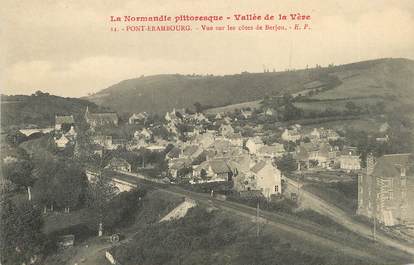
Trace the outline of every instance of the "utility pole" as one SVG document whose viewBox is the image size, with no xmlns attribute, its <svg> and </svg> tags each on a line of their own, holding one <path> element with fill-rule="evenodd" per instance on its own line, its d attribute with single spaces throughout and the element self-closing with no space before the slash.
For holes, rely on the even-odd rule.
<svg viewBox="0 0 414 265">
<path fill-rule="evenodd" d="M 256 237 L 259 237 L 259 231 L 260 233 L 259 228 L 260 230 L 259 225 L 259 218 L 258 220 L 259 216 L 259 202 L 257 202 L 256 213 Z"/>
<path fill-rule="evenodd" d="M 376 214 L 374 214 L 374 218 L 373 233 L 373 239 L 375 243 L 376 241 Z"/>
</svg>

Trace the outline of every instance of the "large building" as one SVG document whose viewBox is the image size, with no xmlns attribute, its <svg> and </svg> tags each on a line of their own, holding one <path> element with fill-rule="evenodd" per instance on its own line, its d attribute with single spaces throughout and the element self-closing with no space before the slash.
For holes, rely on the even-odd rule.
<svg viewBox="0 0 414 265">
<path fill-rule="evenodd" d="M 93 128 L 95 127 L 106 126 L 117 126 L 118 124 L 118 117 L 116 113 L 115 112 L 101 113 L 91 113 L 87 106 L 85 114 L 85 119 L 88 124 Z"/>
<path fill-rule="evenodd" d="M 414 174 L 410 168 L 412 168 L 413 162 L 411 154 L 392 154 L 390 155 L 385 155 L 377 159 L 371 156 L 367 157 L 367 168 L 365 173 L 359 175 L 358 180 L 358 205 L 357 214 L 365 216 L 371 219 L 375 219 L 386 226 L 403 225 L 414 225 L 414 204 L 412 203 L 414 199 Z"/>
</svg>

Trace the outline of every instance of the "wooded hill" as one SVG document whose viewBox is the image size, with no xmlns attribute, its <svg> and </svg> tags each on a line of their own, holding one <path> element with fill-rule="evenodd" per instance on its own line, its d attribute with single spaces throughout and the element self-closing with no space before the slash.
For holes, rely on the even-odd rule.
<svg viewBox="0 0 414 265">
<path fill-rule="evenodd" d="M 221 76 L 205 75 L 157 75 L 126 80 L 120 82 L 86 98 L 91 101 L 103 106 L 109 107 L 119 112 L 134 112 L 145 111 L 161 113 L 176 108 L 193 107 L 194 102 L 198 102 L 205 106 L 220 106 L 262 99 L 266 96 L 277 96 L 285 94 L 306 94 L 315 89 L 323 91 L 321 99 L 330 99 L 334 98 L 382 96 L 398 98 L 405 102 L 414 100 L 414 61 L 406 59 L 378 59 L 337 66 L 321 67 L 301 70 L 280 72 L 248 73 Z"/>
<path fill-rule="evenodd" d="M 1 95 L 1 125 L 4 129 L 11 126 L 26 127 L 30 125 L 35 125 L 41 127 L 45 127 L 54 125 L 55 114 L 71 114 L 75 116 L 75 121 L 83 117 L 87 105 L 91 111 L 95 111 L 99 109 L 97 105 L 84 99 L 68 98 L 50 95 L 39 91 L 30 96 L 24 95 L 9 96 Z"/>
</svg>

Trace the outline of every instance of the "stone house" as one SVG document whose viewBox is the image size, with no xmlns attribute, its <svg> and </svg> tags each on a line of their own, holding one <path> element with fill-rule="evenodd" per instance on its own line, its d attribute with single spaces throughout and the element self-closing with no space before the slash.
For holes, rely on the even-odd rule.
<svg viewBox="0 0 414 265">
<path fill-rule="evenodd" d="M 361 168 L 361 161 L 359 156 L 356 151 L 357 151 L 355 147 L 344 147 L 342 151 L 340 153 L 337 159 L 338 160 L 340 169 L 351 171 L 349 170 L 360 170 Z"/>
<path fill-rule="evenodd" d="M 84 117 L 85 117 L 85 121 L 93 128 L 103 126 L 117 126 L 118 124 L 118 116 L 115 112 L 99 113 L 91 113 L 87 106 L 86 111 Z"/>
<path fill-rule="evenodd" d="M 149 114 L 145 112 L 140 112 L 142 113 L 135 113 L 133 114 L 129 117 L 128 122 L 130 124 L 145 124 L 149 116 Z"/>
<path fill-rule="evenodd" d="M 109 163 L 105 168 L 116 171 L 120 171 L 131 172 L 131 164 L 130 164 L 124 159 L 115 157 L 111 159 Z"/>
<path fill-rule="evenodd" d="M 232 169 L 226 160 L 222 159 L 213 159 L 215 160 L 210 160 L 202 162 L 202 163 L 194 168 L 193 173 L 193 178 L 195 179 L 209 181 L 232 181 L 232 176 L 233 178 L 234 173 Z"/>
<path fill-rule="evenodd" d="M 283 144 L 277 143 L 272 144 L 274 145 L 265 145 L 260 148 L 257 152 L 257 156 L 259 157 L 268 158 L 273 158 L 282 157 L 285 152 L 285 149 Z"/>
<path fill-rule="evenodd" d="M 413 160 L 411 154 L 388 154 L 376 159 L 370 154 L 367 159 L 367 167 L 365 172 L 358 175 L 358 205 L 357 214 L 365 216 L 371 219 L 375 219 L 386 226 L 403 225 L 410 225 L 414 224 L 414 205 L 412 202 L 414 199 L 414 183 Z"/>
</svg>

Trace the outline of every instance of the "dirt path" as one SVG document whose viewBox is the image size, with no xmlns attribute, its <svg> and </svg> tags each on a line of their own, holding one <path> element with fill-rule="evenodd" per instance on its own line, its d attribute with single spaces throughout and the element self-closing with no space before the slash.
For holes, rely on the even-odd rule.
<svg viewBox="0 0 414 265">
<path fill-rule="evenodd" d="M 358 222 L 351 218 L 346 212 L 339 208 L 329 203 L 317 196 L 303 189 L 300 189 L 299 198 L 303 207 L 312 209 L 320 213 L 330 217 L 331 219 L 347 228 L 348 229 L 368 239 L 373 239 L 371 227 Z M 390 238 L 383 234 L 377 233 L 376 240 L 384 244 L 404 251 L 414 256 L 414 248 L 406 244 L 401 243 L 396 240 Z M 291 179 L 287 179 L 288 188 L 296 192 L 300 186 L 298 183 Z"/>
</svg>

